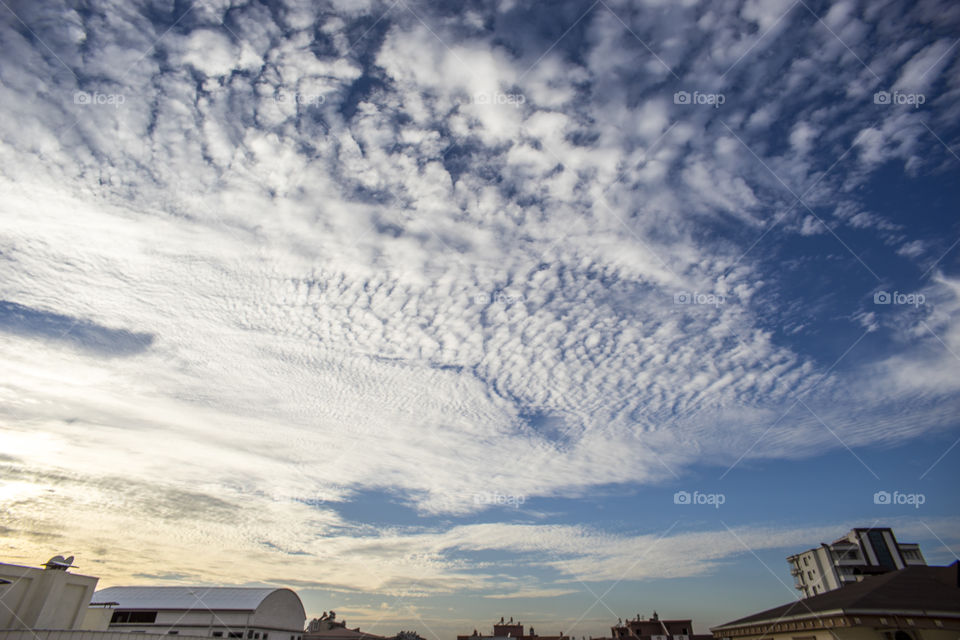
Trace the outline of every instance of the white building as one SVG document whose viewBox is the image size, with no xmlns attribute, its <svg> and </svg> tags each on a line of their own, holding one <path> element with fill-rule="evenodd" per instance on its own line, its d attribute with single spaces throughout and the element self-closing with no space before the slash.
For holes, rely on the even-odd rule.
<svg viewBox="0 0 960 640">
<path fill-rule="evenodd" d="M 98 628 L 96 619 L 102 612 L 90 611 L 88 606 L 99 578 L 67 572 L 74 559 L 55 556 L 41 568 L 0 563 L 0 619 L 0 629 L 6 630 L 29 629 L 49 629 L 72 630 Z"/>
<path fill-rule="evenodd" d="M 140 632 L 254 640 L 301 640 L 306 618 L 305 611 L 299 596 L 293 590 L 269 588 L 206 587 L 112 587 L 96 592 L 92 605 L 112 607 L 112 615 L 109 626 L 110 631 Z"/>
<path fill-rule="evenodd" d="M 828 545 L 823 543 L 818 547 L 786 558 L 791 565 L 791 573 L 795 578 L 795 586 L 806 597 L 814 596 L 861 580 L 865 577 L 897 570 L 913 565 L 927 565 L 917 543 L 899 543 L 890 528 L 855 528 L 845 536 Z"/>
</svg>

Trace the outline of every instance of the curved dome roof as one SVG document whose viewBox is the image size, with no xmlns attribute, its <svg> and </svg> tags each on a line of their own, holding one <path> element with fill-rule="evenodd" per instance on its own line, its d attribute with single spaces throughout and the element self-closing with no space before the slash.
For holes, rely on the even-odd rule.
<svg viewBox="0 0 960 640">
<path fill-rule="evenodd" d="M 169 586 L 160 587 L 119 586 L 102 589 L 94 594 L 94 602 L 116 602 L 119 609 L 183 610 L 200 609 L 246 611 L 255 611 L 265 599 L 275 592 L 291 591 L 287 589 L 269 588 Z"/>
</svg>

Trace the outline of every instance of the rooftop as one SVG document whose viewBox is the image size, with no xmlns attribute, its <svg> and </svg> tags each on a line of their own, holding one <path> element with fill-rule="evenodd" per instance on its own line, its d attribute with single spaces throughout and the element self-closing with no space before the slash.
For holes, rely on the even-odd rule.
<svg viewBox="0 0 960 640">
<path fill-rule="evenodd" d="M 266 597 L 281 589 L 273 588 L 172 586 L 154 587 L 131 586 L 119 586 L 102 589 L 94 594 L 93 603 L 108 602 L 117 602 L 116 609 L 182 610 L 200 609 L 246 611 L 256 610 Z"/>
<path fill-rule="evenodd" d="M 842 611 L 846 613 L 867 614 L 871 612 L 888 613 L 892 610 L 911 613 L 921 616 L 930 613 L 960 616 L 960 561 L 948 566 L 910 566 L 903 569 L 865 578 L 861 581 L 825 593 L 802 599 L 714 627 L 713 632 L 766 621 L 779 622 L 792 618 L 815 617 L 822 613 Z"/>
</svg>

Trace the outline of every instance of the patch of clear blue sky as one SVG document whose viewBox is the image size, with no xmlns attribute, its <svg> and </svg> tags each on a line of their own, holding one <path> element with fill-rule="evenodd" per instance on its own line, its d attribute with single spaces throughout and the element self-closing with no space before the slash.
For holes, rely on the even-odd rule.
<svg viewBox="0 0 960 640">
<path fill-rule="evenodd" d="M 951 172 L 949 163 L 934 175 L 906 176 L 901 163 L 891 163 L 879 170 L 862 192 L 849 197 L 858 203 L 857 211 L 873 214 L 900 227 L 892 230 L 858 229 L 838 223 L 832 214 L 832 207 L 814 206 L 810 209 L 833 229 L 832 235 L 817 222 L 818 234 L 805 236 L 773 231 L 751 251 L 751 259 L 758 259 L 764 282 L 754 301 L 760 310 L 763 327 L 773 332 L 774 341 L 829 368 L 866 330 L 854 317 L 861 312 L 874 312 L 879 315 L 917 312 L 903 307 L 874 305 L 873 296 L 878 291 L 912 293 L 924 287 L 938 270 L 950 276 L 960 271 L 960 246 L 948 251 L 960 235 L 960 219 L 956 214 L 956 203 L 960 201 L 960 183 L 956 179 L 960 161 L 956 161 L 956 170 Z M 883 328 L 844 358 L 844 366 L 881 359 L 893 345 Z M 922 240 L 928 247 L 920 261 L 896 254 L 904 242 Z M 801 205 L 796 206 L 800 218 L 811 214 Z M 941 256 L 934 269 L 927 269 Z"/>
</svg>

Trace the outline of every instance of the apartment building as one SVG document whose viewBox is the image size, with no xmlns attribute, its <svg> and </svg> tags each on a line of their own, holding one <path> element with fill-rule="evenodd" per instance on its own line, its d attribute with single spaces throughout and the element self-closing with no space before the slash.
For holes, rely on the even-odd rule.
<svg viewBox="0 0 960 640">
<path fill-rule="evenodd" d="M 911 566 L 925 566 L 926 562 L 917 543 L 900 543 L 890 528 L 854 528 L 847 535 L 829 544 L 823 543 L 818 547 L 788 557 L 796 588 L 807 598 L 863 580 L 866 576 L 877 575 Z"/>
</svg>

